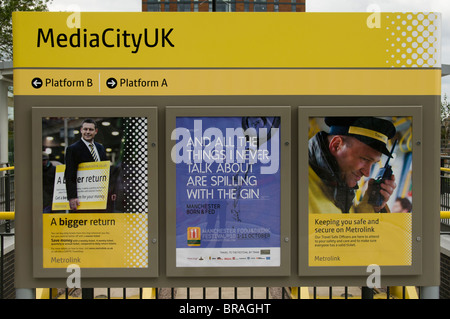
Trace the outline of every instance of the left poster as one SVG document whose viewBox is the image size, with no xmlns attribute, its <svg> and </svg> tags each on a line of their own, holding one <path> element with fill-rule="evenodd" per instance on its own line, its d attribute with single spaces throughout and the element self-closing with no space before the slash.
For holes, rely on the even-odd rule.
<svg viewBox="0 0 450 319">
<path fill-rule="evenodd" d="M 72 264 L 88 268 L 148 268 L 148 218 L 149 214 L 148 195 L 148 117 L 41 117 L 42 145 L 42 259 L 43 268 L 66 268 Z"/>
</svg>

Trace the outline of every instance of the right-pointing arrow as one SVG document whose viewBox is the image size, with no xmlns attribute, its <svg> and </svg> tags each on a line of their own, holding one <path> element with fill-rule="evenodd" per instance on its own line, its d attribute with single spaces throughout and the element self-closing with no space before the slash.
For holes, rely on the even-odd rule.
<svg viewBox="0 0 450 319">
<path fill-rule="evenodd" d="M 106 83 L 108 88 L 110 88 L 111 89 L 116 87 L 117 83 L 116 79 L 114 78 L 109 78 Z"/>
</svg>

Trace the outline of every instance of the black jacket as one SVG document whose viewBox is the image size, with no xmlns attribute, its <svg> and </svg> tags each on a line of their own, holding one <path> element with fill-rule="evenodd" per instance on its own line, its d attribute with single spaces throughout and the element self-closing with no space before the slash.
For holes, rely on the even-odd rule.
<svg viewBox="0 0 450 319">
<path fill-rule="evenodd" d="M 77 192 L 76 182 L 78 165 L 81 163 L 94 161 L 94 160 L 88 148 L 82 140 L 79 141 L 67 147 L 65 157 L 66 168 L 65 169 L 65 177 L 67 194 L 68 200 L 78 197 Z M 105 148 L 101 144 L 94 142 L 100 157 L 100 161 L 104 161 L 107 160 Z"/>
<path fill-rule="evenodd" d="M 344 213 L 348 213 L 353 203 L 353 200 L 355 196 L 355 191 L 358 187 L 351 188 L 340 178 L 339 167 L 337 162 L 330 152 L 328 146 L 328 133 L 321 131 L 309 140 L 309 164 L 314 171 L 320 178 L 329 190 L 329 193 L 333 195 L 334 204 Z"/>
</svg>

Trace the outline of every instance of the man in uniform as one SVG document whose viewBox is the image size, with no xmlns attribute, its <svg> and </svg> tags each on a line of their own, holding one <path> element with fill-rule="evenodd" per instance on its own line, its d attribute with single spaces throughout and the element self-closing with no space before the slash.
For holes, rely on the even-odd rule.
<svg viewBox="0 0 450 319">
<path fill-rule="evenodd" d="M 324 122 L 331 128 L 329 133 L 321 131 L 309 140 L 309 213 L 369 213 L 388 212 L 389 209 L 386 204 L 396 187 L 394 174 L 380 185 L 380 193 L 383 199 L 381 206 L 376 206 L 369 201 L 369 195 L 373 188 L 373 178 L 368 181 L 368 189 L 358 205 L 354 204 L 355 193 L 358 188 L 358 182 L 363 177 L 369 177 L 372 165 L 380 161 L 382 155 L 391 156 L 387 147 L 388 140 L 394 137 L 396 130 L 391 122 L 383 119 L 372 117 L 327 117 Z"/>
</svg>

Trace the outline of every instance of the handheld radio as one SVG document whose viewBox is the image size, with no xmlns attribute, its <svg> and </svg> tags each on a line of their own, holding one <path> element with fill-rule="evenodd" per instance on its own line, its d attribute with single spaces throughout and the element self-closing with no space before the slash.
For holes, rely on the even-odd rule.
<svg viewBox="0 0 450 319">
<path fill-rule="evenodd" d="M 372 191 L 370 192 L 369 203 L 376 207 L 378 207 L 382 205 L 384 199 L 380 192 L 381 188 L 381 183 L 383 183 L 386 179 L 390 179 L 393 173 L 391 165 L 389 165 L 389 162 L 394 151 L 395 145 L 396 147 L 397 140 L 395 140 L 391 150 L 390 155 L 387 160 L 384 167 L 380 169 L 380 170 L 375 178 L 375 179 L 372 186 Z"/>
</svg>

